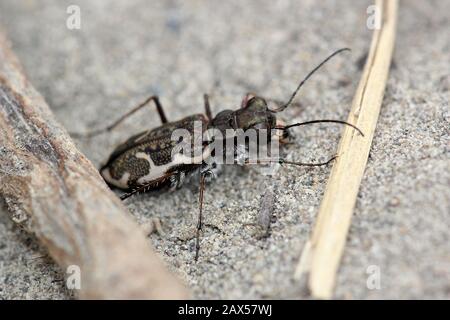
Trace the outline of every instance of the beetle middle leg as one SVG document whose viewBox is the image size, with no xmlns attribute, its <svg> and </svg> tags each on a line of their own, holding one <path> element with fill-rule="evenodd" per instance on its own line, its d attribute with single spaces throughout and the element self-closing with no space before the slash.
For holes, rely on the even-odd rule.
<svg viewBox="0 0 450 320">
<path fill-rule="evenodd" d="M 127 118 L 133 114 L 153 101 L 156 106 L 158 114 L 163 125 L 168 122 L 168 121 L 158 97 L 158 96 L 154 95 L 149 97 L 145 100 L 129 111 L 120 117 L 110 125 L 104 128 L 96 130 L 91 131 L 87 133 L 82 134 L 76 133 L 71 133 L 72 136 L 79 137 L 92 137 L 98 135 L 102 133 L 111 131 L 121 123 Z"/>
<path fill-rule="evenodd" d="M 200 180 L 199 201 L 199 212 L 197 225 L 196 236 L 196 246 L 195 261 L 197 261 L 199 256 L 200 246 L 200 234 L 202 230 L 202 217 L 203 201 L 204 197 L 205 181 L 206 175 L 208 175 L 210 171 L 205 171 L 200 174 Z"/>
<path fill-rule="evenodd" d="M 209 121 L 212 121 L 213 119 L 212 113 L 211 111 L 209 99 L 209 95 L 208 94 L 204 94 L 204 100 L 205 112 L 207 117 Z"/>
</svg>

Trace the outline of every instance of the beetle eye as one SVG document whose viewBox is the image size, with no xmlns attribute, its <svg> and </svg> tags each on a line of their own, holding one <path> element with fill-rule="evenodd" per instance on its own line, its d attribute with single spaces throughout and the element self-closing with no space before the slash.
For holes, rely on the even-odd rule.
<svg viewBox="0 0 450 320">
<path fill-rule="evenodd" d="M 256 97 L 255 95 L 254 97 L 250 98 L 247 102 L 245 106 L 246 109 L 248 107 L 255 101 Z"/>
</svg>

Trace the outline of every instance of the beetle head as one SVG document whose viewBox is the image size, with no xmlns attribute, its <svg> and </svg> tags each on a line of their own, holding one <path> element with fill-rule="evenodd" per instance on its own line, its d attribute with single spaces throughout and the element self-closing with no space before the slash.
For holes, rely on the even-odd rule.
<svg viewBox="0 0 450 320">
<path fill-rule="evenodd" d="M 234 111 L 230 110 L 226 110 L 219 112 L 211 122 L 211 126 L 219 130 L 224 134 L 226 129 L 232 129 L 234 130 L 241 129 L 245 131 L 249 129 L 253 129 L 257 130 L 264 129 L 270 130 L 276 126 L 276 117 L 268 108 L 266 101 L 262 98 L 258 97 L 252 97 L 243 108 Z"/>
</svg>

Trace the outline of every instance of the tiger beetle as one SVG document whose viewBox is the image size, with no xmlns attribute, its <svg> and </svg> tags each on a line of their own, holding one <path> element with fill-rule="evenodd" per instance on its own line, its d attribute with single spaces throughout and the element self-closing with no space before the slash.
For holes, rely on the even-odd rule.
<svg viewBox="0 0 450 320">
<path fill-rule="evenodd" d="M 264 98 L 248 94 L 244 98 L 240 108 L 236 110 L 223 110 L 215 116 L 212 115 L 208 95 L 204 95 L 205 114 L 195 114 L 174 122 L 169 122 L 157 96 L 151 96 L 122 116 L 116 121 L 105 128 L 80 135 L 84 137 L 90 137 L 112 130 L 128 117 L 150 103 L 154 102 L 162 125 L 158 127 L 134 135 L 117 147 L 112 153 L 107 161 L 100 169 L 100 173 L 109 186 L 118 188 L 127 191 L 120 197 L 123 200 L 135 194 L 150 191 L 164 189 L 174 190 L 181 187 L 186 178 L 198 175 L 200 180 L 199 193 L 199 211 L 196 232 L 196 245 L 195 260 L 198 259 L 200 247 L 200 233 L 202 229 L 202 218 L 203 200 L 206 178 L 215 175 L 215 166 L 205 162 L 205 158 L 211 156 L 206 151 L 208 147 L 208 142 L 202 144 L 203 151 L 200 158 L 195 161 L 186 161 L 182 158 L 173 159 L 172 152 L 178 142 L 171 139 L 173 132 L 177 129 L 184 129 L 193 134 L 194 129 L 193 122 L 199 121 L 202 125 L 202 131 L 212 128 L 224 131 L 228 129 L 259 130 L 266 129 L 271 133 L 271 129 L 280 130 L 283 134 L 268 137 L 272 139 L 278 138 L 281 143 L 289 136 L 289 128 L 317 123 L 336 123 L 350 126 L 359 132 L 363 136 L 362 132 L 355 126 L 347 122 L 339 120 L 316 120 L 286 125 L 280 125 L 275 114 L 283 111 L 290 106 L 301 87 L 320 67 L 337 54 L 351 49 L 344 48 L 334 52 L 311 71 L 307 75 L 299 84 L 286 103 L 271 110 Z M 267 161 L 282 164 L 313 167 L 327 165 L 337 157 L 334 156 L 324 163 L 307 163 L 288 161 L 282 158 Z"/>
</svg>

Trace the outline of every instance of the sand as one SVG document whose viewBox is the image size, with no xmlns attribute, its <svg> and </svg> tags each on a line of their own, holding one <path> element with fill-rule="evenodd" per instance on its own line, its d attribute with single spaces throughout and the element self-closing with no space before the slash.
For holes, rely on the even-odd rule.
<svg viewBox="0 0 450 320">
<path fill-rule="evenodd" d="M 0 2 L 0 21 L 12 41 L 13 46 L 33 84 L 39 90 L 68 131 L 80 132 L 105 126 L 149 95 L 158 94 L 171 121 L 203 110 L 202 94 L 209 92 L 214 114 L 225 108 L 237 108 L 243 96 L 250 91 L 268 98 L 285 101 L 301 78 L 328 54 L 341 47 L 350 47 L 352 52 L 336 58 L 310 80 L 296 100 L 299 104 L 283 113 L 280 117 L 288 123 L 323 118 L 346 119 L 361 71 L 357 63 L 369 48 L 371 33 L 366 27 L 366 9 L 371 1 L 245 1 L 143 1 L 22 1 L 5 0 Z M 359 195 L 337 281 L 335 299 L 450 298 L 450 194 L 449 121 L 450 62 L 448 37 L 450 2 L 409 0 L 401 2 L 397 41 L 393 64 L 372 148 Z M 197 298 L 276 298 L 310 298 L 304 281 L 294 281 L 293 274 L 304 245 L 313 227 L 330 168 L 301 168 L 284 166 L 273 177 L 263 176 L 258 168 L 226 167 L 218 179 L 207 186 L 204 210 L 205 223 L 200 260 L 196 264 L 193 259 L 198 190 L 195 184 L 170 194 L 136 196 L 125 202 L 139 224 L 160 218 L 164 235 L 152 234 L 149 240 L 170 268 L 189 285 Z M 77 293 L 64 288 L 64 271 L 57 267 L 33 238 L 11 222 L 4 208 L 0 212 L 0 299 L 63 299 L 75 297 Z M 282 150 L 286 158 L 304 161 L 324 161 L 335 153 L 342 128 L 336 125 L 317 125 L 295 130 L 295 142 Z M 78 146 L 96 165 L 100 164 L 118 143 L 135 133 L 160 124 L 150 108 L 128 120 L 112 133 L 87 140 L 76 140 Z M 261 196 L 267 187 L 273 188 L 275 196 L 273 220 L 268 238 L 260 238 L 255 227 Z M 67 6 L 74 3 L 81 7 L 81 30 L 69 30 L 66 26 Z M 380 272 L 380 289 L 370 289 L 366 283 L 373 267 Z"/>
</svg>

